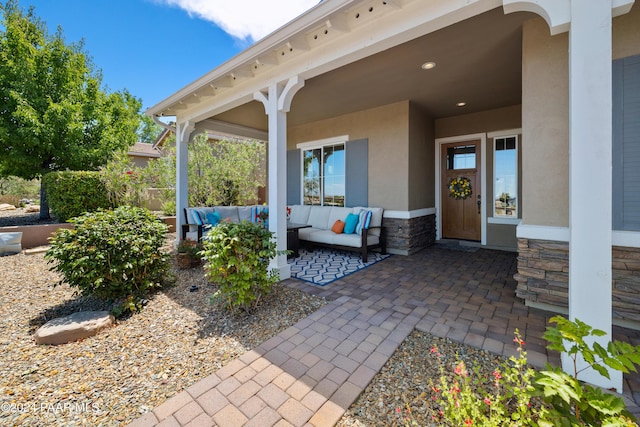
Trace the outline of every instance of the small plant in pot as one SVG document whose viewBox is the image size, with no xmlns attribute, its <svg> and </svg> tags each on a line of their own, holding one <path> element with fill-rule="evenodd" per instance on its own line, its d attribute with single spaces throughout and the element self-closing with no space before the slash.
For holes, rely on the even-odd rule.
<svg viewBox="0 0 640 427">
<path fill-rule="evenodd" d="M 199 253 L 202 249 L 202 245 L 196 241 L 190 239 L 186 239 L 180 241 L 177 247 L 177 258 L 176 256 L 177 263 L 180 268 L 185 269 L 199 266 L 201 262 L 201 257 Z"/>
</svg>

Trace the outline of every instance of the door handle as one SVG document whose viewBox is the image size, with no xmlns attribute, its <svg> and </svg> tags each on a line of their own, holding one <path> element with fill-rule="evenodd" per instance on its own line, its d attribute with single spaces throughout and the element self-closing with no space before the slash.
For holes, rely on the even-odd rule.
<svg viewBox="0 0 640 427">
<path fill-rule="evenodd" d="M 477 198 L 478 214 L 481 214 L 481 195 L 478 195 Z"/>
</svg>

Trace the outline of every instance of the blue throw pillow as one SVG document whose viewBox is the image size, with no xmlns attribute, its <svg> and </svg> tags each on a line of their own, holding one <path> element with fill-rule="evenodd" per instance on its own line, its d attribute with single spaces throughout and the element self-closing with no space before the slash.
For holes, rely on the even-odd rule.
<svg viewBox="0 0 640 427">
<path fill-rule="evenodd" d="M 346 218 L 345 221 L 344 234 L 353 234 L 355 231 L 357 224 L 358 224 L 359 216 L 355 214 L 351 213 L 349 213 Z"/>
<path fill-rule="evenodd" d="M 362 209 L 359 214 L 358 217 L 358 222 L 355 231 L 357 234 L 361 235 L 363 229 L 368 229 L 370 225 L 372 215 L 372 211 Z"/>
<path fill-rule="evenodd" d="M 220 215 L 216 212 L 207 212 L 206 216 L 207 218 L 207 222 L 212 226 L 218 225 L 219 224 L 221 219 Z"/>
</svg>

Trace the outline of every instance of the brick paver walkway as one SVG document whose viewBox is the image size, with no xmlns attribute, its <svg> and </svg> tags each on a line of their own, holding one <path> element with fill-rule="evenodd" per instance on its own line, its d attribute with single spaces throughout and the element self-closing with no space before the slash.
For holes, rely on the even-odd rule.
<svg viewBox="0 0 640 427">
<path fill-rule="evenodd" d="M 285 282 L 288 286 L 326 297 L 331 302 L 315 313 L 262 344 L 133 422 L 130 426 L 334 426 L 413 328 L 507 356 L 514 354 L 513 333 L 517 327 L 526 341 L 529 362 L 541 368 L 547 361 L 559 365 L 558 355 L 548 355 L 542 336 L 551 313 L 528 308 L 515 295 L 516 254 L 481 249 L 470 253 L 435 246 L 408 257 L 393 256 L 364 270 L 322 287 L 291 279 Z M 631 397 L 640 397 L 640 382 L 637 377 L 625 377 L 625 392 Z M 626 337 L 634 344 L 638 344 L 638 334 L 616 327 L 616 338 Z"/>
</svg>

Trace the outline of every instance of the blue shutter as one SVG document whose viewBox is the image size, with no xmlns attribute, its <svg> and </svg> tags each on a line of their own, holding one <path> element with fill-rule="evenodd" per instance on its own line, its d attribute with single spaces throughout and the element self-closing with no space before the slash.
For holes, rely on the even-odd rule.
<svg viewBox="0 0 640 427">
<path fill-rule="evenodd" d="M 302 177 L 301 166 L 301 153 L 299 149 L 287 151 L 287 205 L 297 205 L 301 204 L 301 181 Z"/>
<path fill-rule="evenodd" d="M 640 55 L 613 61 L 613 68 L 613 201 L 613 228 L 617 230 L 640 231 Z"/>
<path fill-rule="evenodd" d="M 363 139 L 346 142 L 345 147 L 346 164 L 345 165 L 346 172 L 345 183 L 345 206 L 349 207 L 360 206 L 368 206 L 368 139 Z"/>
</svg>

